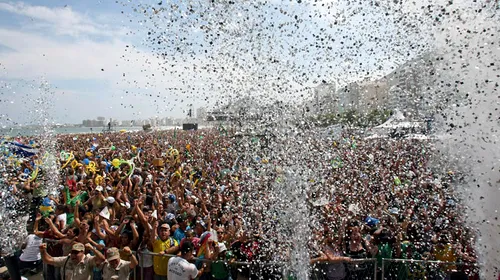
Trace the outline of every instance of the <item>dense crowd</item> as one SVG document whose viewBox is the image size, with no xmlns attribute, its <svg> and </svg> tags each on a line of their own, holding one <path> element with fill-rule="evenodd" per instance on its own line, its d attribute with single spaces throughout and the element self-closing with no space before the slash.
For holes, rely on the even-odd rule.
<svg viewBox="0 0 500 280">
<path fill-rule="evenodd" d="M 290 261 L 291 252 L 278 250 L 280 244 L 305 248 L 311 266 L 311 277 L 322 279 L 373 279 L 373 264 L 356 261 L 375 257 L 380 274 L 383 258 L 394 259 L 438 260 L 453 263 L 464 262 L 465 266 L 441 265 L 438 270 L 449 276 L 450 271 L 461 270 L 471 279 L 477 278 L 476 257 L 474 250 L 475 232 L 465 224 L 462 205 L 453 192 L 460 182 L 457 173 L 431 170 L 429 162 L 434 154 L 431 142 L 416 140 L 367 140 L 344 136 L 332 142 L 319 138 L 313 140 L 318 154 L 328 150 L 331 159 L 320 163 L 304 161 L 307 168 L 315 168 L 323 177 L 311 182 L 304 200 L 310 217 L 309 236 L 304 236 L 303 244 L 291 244 L 286 240 L 277 240 L 273 228 L 276 198 L 269 189 L 269 184 L 279 182 L 279 170 L 262 178 L 248 170 L 257 165 L 280 165 L 278 160 L 259 158 L 250 160 L 242 156 L 241 143 L 227 131 L 216 128 L 196 131 L 172 131 L 74 135 L 57 135 L 57 146 L 60 178 L 48 178 L 46 170 L 37 171 L 44 156 L 41 148 L 38 155 L 18 161 L 14 165 L 2 164 L 3 173 L 9 174 L 1 200 L 12 218 L 25 211 L 29 212 L 28 228 L 29 233 L 20 256 L 16 256 L 22 269 L 36 269 L 43 260 L 45 279 L 127 279 L 135 269 L 137 279 L 182 279 L 174 271 L 182 262 L 171 265 L 173 255 L 194 255 L 196 270 L 182 270 L 199 279 L 246 279 L 250 278 L 277 279 L 284 277 L 281 263 Z M 419 279 L 419 273 L 441 276 L 422 267 L 385 264 L 389 279 Z M 7 257 L 14 230 L 2 241 L 2 253 Z M 293 233 L 295 225 L 291 223 L 288 230 Z M 16 139 L 29 144 L 29 139 Z M 288 277 L 294 277 L 293 273 L 286 271 Z M 3 225 L 8 217 L 3 215 Z M 280 198 L 284 204 L 287 198 Z"/>
</svg>

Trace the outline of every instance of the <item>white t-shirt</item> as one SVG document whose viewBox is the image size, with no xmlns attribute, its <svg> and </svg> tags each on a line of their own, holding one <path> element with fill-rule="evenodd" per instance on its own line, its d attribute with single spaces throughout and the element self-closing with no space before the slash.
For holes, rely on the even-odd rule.
<svg viewBox="0 0 500 280">
<path fill-rule="evenodd" d="M 190 280 L 196 278 L 198 271 L 195 265 L 180 257 L 172 257 L 168 262 L 168 269 L 167 280 Z"/>
<path fill-rule="evenodd" d="M 27 245 L 20 257 L 19 259 L 24 262 L 34 262 L 40 260 L 41 260 L 41 255 L 39 249 L 40 244 L 41 246 L 43 239 L 33 234 L 28 235 L 28 236 L 26 241 Z"/>
<path fill-rule="evenodd" d="M 153 253 L 146 248 L 148 247 L 145 247 L 140 250 L 141 254 L 138 254 L 139 260 L 139 266 L 142 267 L 146 268 L 154 266 L 153 265 L 153 256 L 149 253 Z"/>
<path fill-rule="evenodd" d="M 62 214 L 57 216 L 56 218 L 56 222 L 58 225 L 60 221 L 63 221 L 63 229 L 66 225 L 67 219 L 67 214 L 65 213 Z"/>
</svg>

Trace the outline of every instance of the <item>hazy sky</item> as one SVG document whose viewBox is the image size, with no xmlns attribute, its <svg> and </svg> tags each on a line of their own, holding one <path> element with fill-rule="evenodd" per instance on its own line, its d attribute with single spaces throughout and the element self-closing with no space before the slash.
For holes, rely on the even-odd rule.
<svg viewBox="0 0 500 280">
<path fill-rule="evenodd" d="M 44 109 L 55 123 L 80 123 L 82 119 L 104 116 L 125 120 L 158 116 L 182 117 L 189 104 L 195 107 L 206 106 L 242 95 L 251 95 L 263 100 L 276 99 L 295 100 L 323 80 L 344 83 L 353 80 L 381 75 L 428 48 L 418 26 L 406 25 L 397 7 L 340 1 L 269 1 L 265 2 L 239 1 L 233 6 L 224 1 L 192 1 L 151 1 L 50 1 L 0 2 L 0 110 L 12 120 L 3 115 L 2 125 L 18 122 L 33 122 L 32 108 Z M 51 106 L 32 105 L 41 92 L 37 87 L 44 81 L 50 85 L 45 94 L 51 96 Z"/>
</svg>

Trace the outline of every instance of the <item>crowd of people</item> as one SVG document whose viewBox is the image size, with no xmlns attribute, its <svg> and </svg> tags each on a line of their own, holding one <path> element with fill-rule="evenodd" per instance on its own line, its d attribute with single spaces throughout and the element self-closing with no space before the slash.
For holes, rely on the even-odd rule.
<svg viewBox="0 0 500 280">
<path fill-rule="evenodd" d="M 322 174 L 322 178 L 311 181 L 304 200 L 310 221 L 302 244 L 291 244 L 285 240 L 277 240 L 273 225 L 280 222 L 272 208 L 278 203 L 269 186 L 281 180 L 279 170 L 260 180 L 256 165 L 281 165 L 278 159 L 242 155 L 241 146 L 259 143 L 253 138 L 242 144 L 230 131 L 218 129 L 205 129 L 196 131 L 171 131 L 70 135 L 57 135 L 58 178 L 49 178 L 47 167 L 41 168 L 44 155 L 43 146 L 36 155 L 3 165 L 5 191 L 1 195 L 3 207 L 11 210 L 3 220 L 28 212 L 28 235 L 21 258 L 17 257 L 21 268 L 37 269 L 43 261 L 45 279 L 168 279 L 276 279 L 294 276 L 294 268 L 282 266 L 290 262 L 292 248 L 304 248 L 307 263 L 312 266 L 310 277 L 317 279 L 372 279 L 384 269 L 386 279 L 422 279 L 423 275 L 444 279 L 454 273 L 469 279 L 478 279 L 474 247 L 475 233 L 464 221 L 463 208 L 454 191 L 459 183 L 459 175 L 449 171 L 431 169 L 432 143 L 418 140 L 368 140 L 345 136 L 333 141 L 318 138 L 313 140 L 318 153 L 329 152 L 330 158 L 320 163 L 303 163 Z M 430 271 L 427 266 L 385 262 L 381 259 L 411 259 L 450 262 Z M 1 252 L 7 257 L 16 232 L 11 230 L 7 238 L 2 239 Z M 40 139 L 23 139 L 19 142 L 36 144 Z M 295 225 L 291 222 L 287 230 L 293 235 Z M 281 202 L 287 204 L 287 197 L 281 197 Z M 373 257 L 376 261 L 359 262 Z M 280 244 L 287 244 L 288 250 L 284 250 Z"/>
</svg>

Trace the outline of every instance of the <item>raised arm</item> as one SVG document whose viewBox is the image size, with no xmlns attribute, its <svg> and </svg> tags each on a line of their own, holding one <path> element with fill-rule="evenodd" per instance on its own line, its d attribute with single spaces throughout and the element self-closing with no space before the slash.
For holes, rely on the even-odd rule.
<svg viewBox="0 0 500 280">
<path fill-rule="evenodd" d="M 87 242 L 91 244 L 91 245 L 95 247 L 99 250 L 103 250 L 105 247 L 104 245 L 100 244 L 99 244 L 93 240 L 89 235 L 86 240 L 87 240 Z"/>
<path fill-rule="evenodd" d="M 153 248 L 154 241 L 157 239 L 157 229 L 159 224 L 157 220 L 154 217 L 153 219 L 153 226 L 150 231 L 150 236 L 149 240 L 148 245 L 149 248 Z"/>
<path fill-rule="evenodd" d="M 49 255 L 46 251 L 47 245 L 46 243 L 42 243 L 39 248 L 41 254 L 42 260 L 45 264 L 52 265 L 54 265 L 55 264 L 54 259 L 53 257 Z"/>
<path fill-rule="evenodd" d="M 74 215 L 74 225 L 78 227 L 80 226 L 79 209 L 80 203 L 81 202 L 77 200 L 74 207 L 73 211 Z"/>
<path fill-rule="evenodd" d="M 328 260 L 328 257 L 321 251 L 317 253 L 319 253 L 319 256 L 315 258 L 310 259 L 309 264 L 310 262 L 310 265 L 314 264 L 318 262 L 323 262 Z"/>
<path fill-rule="evenodd" d="M 87 250 L 88 251 L 93 252 L 94 256 L 95 256 L 95 260 L 96 266 L 99 266 L 103 261 L 104 263 L 105 258 L 103 254 L 93 246 L 91 244 L 87 243 L 86 242 L 85 247 Z"/>
<path fill-rule="evenodd" d="M 57 227 L 52 221 L 50 218 L 45 218 L 45 222 L 49 225 L 50 228 L 53 233 L 58 239 L 66 237 L 65 236 L 65 235 L 61 233 Z"/>
<path fill-rule="evenodd" d="M 114 240 L 120 240 L 120 235 L 122 231 L 125 227 L 128 222 L 128 219 L 124 219 L 120 225 L 115 232 L 113 236 L 112 236 Z"/>
<path fill-rule="evenodd" d="M 42 238 L 43 236 L 43 232 L 40 232 L 38 229 L 39 225 L 39 221 L 42 217 L 40 213 L 37 213 L 36 216 L 34 224 L 34 229 L 33 227 L 34 233 L 35 235 Z"/>
<path fill-rule="evenodd" d="M 132 248 L 136 248 L 139 241 L 139 234 L 135 225 L 135 220 L 131 220 L 130 223 L 131 231 L 132 229 L 133 238 L 130 244 L 130 245 Z"/>
<path fill-rule="evenodd" d="M 136 200 L 136 202 L 134 206 L 136 214 L 137 214 L 138 218 L 141 223 L 146 229 L 149 228 L 149 223 L 147 221 L 143 212 L 139 206 L 138 200 Z"/>
<path fill-rule="evenodd" d="M 97 236 L 101 239 L 104 240 L 106 236 L 105 234 L 101 232 L 101 229 L 99 221 L 100 217 L 101 216 L 97 215 L 94 218 L 94 228 L 96 231 Z"/>
<path fill-rule="evenodd" d="M 130 247 L 127 246 L 123 248 L 123 253 L 129 256 L 130 256 L 130 263 L 129 265 L 131 270 L 133 270 L 138 264 L 137 258 L 135 256 L 132 252 L 130 248 Z"/>
<path fill-rule="evenodd" d="M 115 231 L 112 230 L 109 226 L 107 221 L 105 220 L 103 220 L 102 223 L 104 229 L 107 234 L 108 237 L 113 236 L 114 236 L 115 232 Z"/>
</svg>

